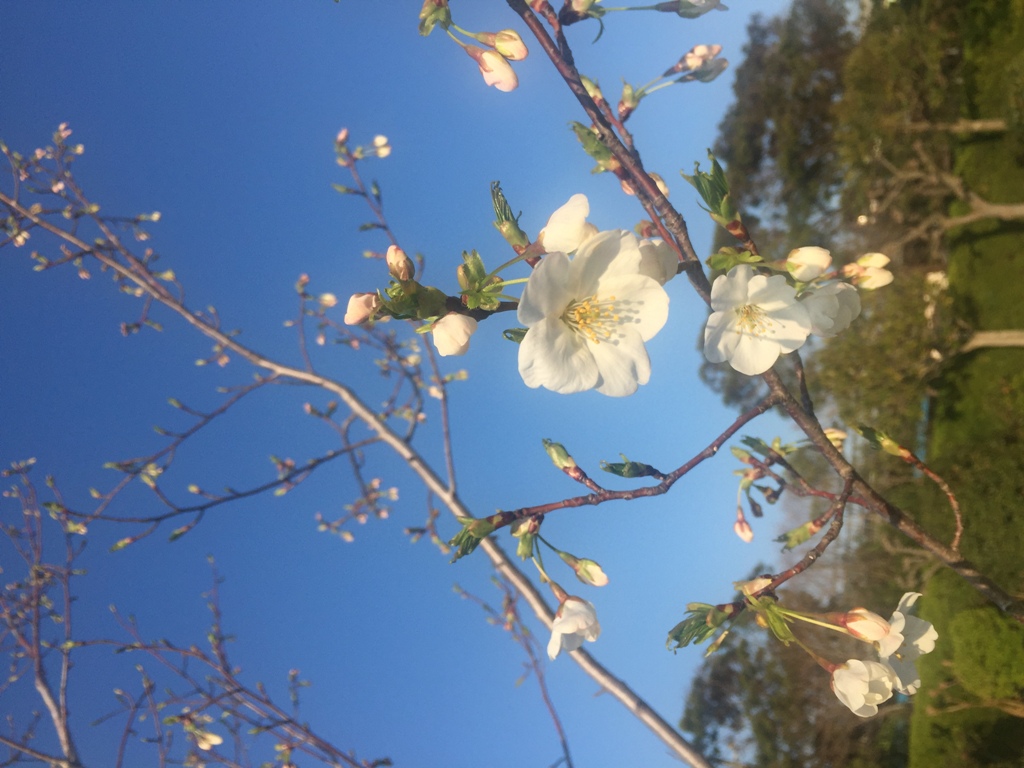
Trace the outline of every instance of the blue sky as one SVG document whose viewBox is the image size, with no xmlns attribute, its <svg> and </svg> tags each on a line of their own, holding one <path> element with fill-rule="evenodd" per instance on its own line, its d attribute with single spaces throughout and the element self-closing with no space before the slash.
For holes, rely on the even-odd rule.
<svg viewBox="0 0 1024 768">
<path fill-rule="evenodd" d="M 493 267 L 511 254 L 491 225 L 490 181 L 499 179 L 524 228 L 534 236 L 552 211 L 578 191 L 590 196 L 592 221 L 603 229 L 632 227 L 644 214 L 609 175 L 595 175 L 567 125 L 585 117 L 537 48 L 517 68 L 521 88 L 507 95 L 485 87 L 472 61 L 439 32 L 424 40 L 415 32 L 419 2 L 136 3 L 108 1 L 97 4 L 3 2 L 0 54 L 0 138 L 25 153 L 46 143 L 59 122 L 68 122 L 86 149 L 76 171 L 87 193 L 110 213 L 162 212 L 151 242 L 185 285 L 192 306 L 212 304 L 247 343 L 291 363 L 299 360 L 293 332 L 283 326 L 296 312 L 293 283 L 308 272 L 314 292 L 352 293 L 384 286 L 383 268 L 360 254 L 387 246 L 378 234 L 357 232 L 368 211 L 330 188 L 348 178 L 334 163 L 332 137 L 345 125 L 356 144 L 385 133 L 395 152 L 362 168 L 381 185 L 389 221 L 406 251 L 423 253 L 437 285 L 451 289 L 462 249 L 476 248 Z M 304 694 L 304 717 L 331 739 L 365 757 L 389 755 L 397 765 L 550 766 L 559 747 L 532 680 L 517 688 L 519 650 L 472 605 L 452 595 L 453 582 L 498 603 L 482 556 L 451 564 L 426 542 L 412 546 L 400 531 L 425 519 L 425 496 L 409 473 L 382 450 L 371 457 L 372 474 L 401 489 L 390 519 L 360 526 L 351 545 L 315 530 L 314 513 L 330 516 L 353 498 L 353 484 L 342 468 L 329 469 L 288 496 L 259 498 L 211 514 L 192 534 L 168 544 L 165 532 L 114 555 L 106 551 L 126 530 L 97 526 L 89 535 L 75 618 L 81 635 L 116 636 L 109 604 L 136 616 L 145 635 L 201 643 L 208 623 L 203 594 L 210 586 L 206 555 L 217 557 L 227 629 L 238 638 L 233 650 L 246 678 L 281 692 L 291 667 L 314 683 Z M 164 331 L 121 338 L 118 324 L 134 318 L 138 306 L 98 273 L 85 282 L 69 270 L 35 273 L 25 251 L 6 251 L 0 262 L 0 431 L 4 464 L 30 456 L 84 507 L 89 489 L 114 482 L 103 462 L 147 453 L 163 445 L 152 425 L 181 426 L 170 397 L 202 409 L 219 403 L 216 387 L 244 384 L 252 375 L 244 365 L 195 367 L 210 345 L 167 315 Z M 483 323 L 466 358 L 444 360 L 444 368 L 470 372 L 453 390 L 454 443 L 464 499 L 479 515 L 577 494 L 577 487 L 550 466 L 540 439 L 561 440 L 589 472 L 621 453 L 663 467 L 677 466 L 702 448 L 733 419 L 696 378 L 704 308 L 683 279 L 670 283 L 671 321 L 650 345 L 653 381 L 634 396 L 616 401 L 592 392 L 566 397 L 523 386 L 501 322 Z M 732 534 L 736 466 L 727 453 L 696 471 L 665 498 L 552 514 L 543 532 L 563 549 L 598 560 L 612 579 L 607 588 L 576 590 L 596 604 L 605 633 L 589 650 L 673 722 L 701 650 L 666 653 L 663 640 L 690 600 L 726 600 L 732 582 L 775 551 L 776 520 L 757 521 L 755 544 L 746 546 Z M 735 67 L 750 12 L 776 13 L 782 3 L 738 0 L 730 10 L 689 21 L 654 13 L 612 14 L 598 43 L 595 21 L 568 30 L 580 69 L 616 99 L 621 78 L 645 84 L 697 43 L 721 43 Z M 315 393 L 264 391 L 182 452 L 165 482 L 182 499 L 188 484 L 243 487 L 268 478 L 270 453 L 308 459 L 330 442 L 300 409 Z M 666 178 L 702 255 L 710 246 L 711 228 L 678 172 L 703 159 L 729 98 L 730 70 L 718 82 L 668 88 L 644 102 L 630 123 L 646 166 Z M 565 657 L 546 669 L 578 765 L 675 765 L 663 747 Z M 119 731 L 88 723 L 115 707 L 111 689 L 134 685 L 133 658 L 83 651 L 71 683 L 73 713 L 87 764 L 103 765 Z M 369 359 L 329 346 L 316 352 L 319 369 L 379 399 L 384 389 Z M 469 29 L 523 28 L 504 3 L 453 2 L 456 22 Z M 2 694 L 0 710 L 17 714 L 33 704 L 27 687 Z M 153 511 L 152 498 L 142 491 L 124 497 L 122 513 Z M 436 460 L 436 432 L 428 426 L 421 446 Z M 770 440 L 780 427 L 767 419 L 751 430 Z M 572 573 L 552 570 L 568 588 Z M 18 512 L 5 500 L 4 520 Z"/>
</svg>

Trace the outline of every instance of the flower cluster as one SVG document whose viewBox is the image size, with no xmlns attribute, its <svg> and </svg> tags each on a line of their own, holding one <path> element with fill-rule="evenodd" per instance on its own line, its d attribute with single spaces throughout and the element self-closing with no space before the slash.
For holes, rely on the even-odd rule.
<svg viewBox="0 0 1024 768">
<path fill-rule="evenodd" d="M 842 616 L 840 620 L 849 634 L 874 646 L 878 660 L 851 659 L 844 664 L 836 666 L 832 673 L 832 689 L 843 704 L 860 717 L 877 715 L 878 705 L 892 697 L 894 691 L 906 695 L 915 694 L 922 683 L 915 664 L 917 658 L 934 650 L 938 634 L 931 624 L 910 614 L 910 610 L 921 595 L 914 592 L 904 594 L 889 621 L 863 608 L 855 609 Z"/>
<path fill-rule="evenodd" d="M 511 91 L 518 87 L 518 77 L 509 62 L 524 60 L 529 52 L 521 37 L 515 30 L 507 29 L 496 32 L 470 32 L 453 23 L 447 0 L 424 0 L 420 15 L 419 31 L 421 35 L 429 35 L 438 24 L 477 64 L 486 84 L 505 92 Z M 453 29 L 483 45 L 466 44 L 453 33 Z"/>
<path fill-rule="evenodd" d="M 891 283 L 892 274 L 883 268 L 889 260 L 881 254 L 869 254 L 842 269 L 844 279 L 834 280 L 837 274 L 828 272 L 832 261 L 829 250 L 813 246 L 794 249 L 782 262 L 763 262 L 747 253 L 725 252 L 712 257 L 711 264 L 733 264 L 725 275 L 718 276 L 712 286 L 711 301 L 712 312 L 705 329 L 704 354 L 713 363 L 728 362 L 735 370 L 748 375 L 761 374 L 771 368 L 780 356 L 799 349 L 811 334 L 828 339 L 844 331 L 861 312 L 861 303 L 857 288 L 868 291 Z M 758 269 L 771 269 L 775 274 L 768 274 Z"/>
</svg>

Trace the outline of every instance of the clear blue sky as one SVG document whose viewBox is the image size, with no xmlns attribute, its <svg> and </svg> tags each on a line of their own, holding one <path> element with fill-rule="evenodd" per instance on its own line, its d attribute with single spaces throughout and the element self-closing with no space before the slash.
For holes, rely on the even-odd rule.
<svg viewBox="0 0 1024 768">
<path fill-rule="evenodd" d="M 356 144 L 385 133 L 395 148 L 392 156 L 363 166 L 381 184 L 390 222 L 405 249 L 423 253 L 439 286 L 452 288 L 462 249 L 477 248 L 491 266 L 510 258 L 508 247 L 493 228 L 488 183 L 498 178 L 531 235 L 575 192 L 587 193 L 599 228 L 630 228 L 644 214 L 609 175 L 596 175 L 566 124 L 585 118 L 537 47 L 517 69 L 521 88 L 507 95 L 485 87 L 472 61 L 439 32 L 424 40 L 415 32 L 419 2 L 106 2 L 94 4 L 0 2 L 0 138 L 26 153 L 46 143 L 59 122 L 68 122 L 87 150 L 77 166 L 81 184 L 110 213 L 162 212 L 151 242 L 185 285 L 192 306 L 212 304 L 247 343 L 292 363 L 299 360 L 293 332 L 282 326 L 297 310 L 292 286 L 301 272 L 312 276 L 312 290 L 346 295 L 384 285 L 383 268 L 360 254 L 387 246 L 378 234 L 356 232 L 367 211 L 329 186 L 348 179 L 334 163 L 332 137 L 345 125 Z M 398 766 L 544 766 L 559 758 L 558 744 L 532 681 L 518 687 L 520 651 L 475 608 L 451 594 L 453 582 L 498 603 L 482 556 L 451 565 L 425 542 L 412 546 L 400 531 L 425 519 L 424 493 L 383 451 L 371 459 L 372 473 L 402 491 L 390 519 L 361 526 L 352 545 L 316 531 L 313 514 L 336 515 L 352 497 L 352 482 L 338 466 L 283 498 L 259 498 L 214 512 L 196 531 L 171 545 L 164 532 L 115 555 L 106 550 L 126 530 L 97 527 L 90 535 L 76 618 L 81 635 L 116 636 L 108 605 L 136 615 L 144 635 L 201 643 L 205 634 L 206 554 L 214 554 L 223 577 L 223 609 L 245 677 L 281 692 L 290 667 L 314 683 L 305 693 L 304 717 L 336 743 L 367 757 L 389 755 Z M 167 315 L 164 332 L 121 338 L 118 325 L 138 311 L 101 273 L 84 282 L 70 270 L 33 273 L 26 249 L 0 259 L 0 436 L 4 463 L 33 456 L 72 501 L 85 507 L 88 488 L 113 484 L 104 462 L 152 452 L 163 443 L 151 427 L 183 424 L 167 397 L 206 409 L 219 402 L 215 387 L 248 382 L 246 366 L 195 367 L 210 345 Z M 653 380 L 634 397 L 614 401 L 592 392 L 568 397 L 524 387 L 516 371 L 516 349 L 500 337 L 501 321 L 482 324 L 468 356 L 443 363 L 471 374 L 453 390 L 454 439 L 464 500 L 480 515 L 574 495 L 579 488 L 550 467 L 541 438 L 562 440 L 588 472 L 621 453 L 663 467 L 677 466 L 707 444 L 732 418 L 696 378 L 705 309 L 682 278 L 670 284 L 670 323 L 650 345 Z M 732 534 L 736 465 L 726 452 L 660 499 L 553 514 L 543 532 L 563 548 L 601 562 L 612 581 L 605 589 L 573 588 L 597 606 L 605 634 L 588 649 L 674 722 L 701 650 L 666 653 L 663 641 L 690 600 L 726 600 L 732 582 L 774 551 L 775 521 L 756 522 L 756 544 L 744 545 Z M 782 3 L 735 0 L 732 10 L 691 21 L 656 13 L 613 14 L 595 45 L 596 21 L 570 29 L 579 68 L 615 99 L 623 77 L 637 86 L 652 79 L 696 43 L 721 43 L 735 67 L 750 12 L 775 13 Z M 245 487 L 268 478 L 270 453 L 304 460 L 330 444 L 300 408 L 309 392 L 265 392 L 183 452 L 164 484 L 182 500 L 188 484 Z M 664 176 L 702 254 L 710 247 L 711 227 L 678 172 L 703 159 L 730 95 L 731 70 L 716 82 L 669 88 L 645 101 L 630 123 L 646 166 Z M 676 765 L 663 747 L 564 657 L 546 669 L 578 765 Z M 133 659 L 93 650 L 82 654 L 72 682 L 72 705 L 86 763 L 103 766 L 112 753 L 117 728 L 88 724 L 114 707 L 112 688 L 134 686 Z M 371 361 L 331 347 L 318 351 L 321 370 L 381 398 Z M 476 30 L 522 27 L 503 2 L 455 2 L 456 22 Z M 0 696 L 0 711 L 17 713 L 32 705 L 25 689 Z M 127 495 L 123 512 L 154 511 L 148 494 Z M 770 440 L 779 426 L 765 420 L 756 432 Z M 4 520 L 17 513 L 5 500 Z"/>
</svg>

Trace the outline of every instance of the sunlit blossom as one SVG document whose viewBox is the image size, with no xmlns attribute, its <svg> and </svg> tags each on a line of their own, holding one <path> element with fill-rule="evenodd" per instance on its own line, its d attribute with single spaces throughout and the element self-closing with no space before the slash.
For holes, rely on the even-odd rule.
<svg viewBox="0 0 1024 768">
<path fill-rule="evenodd" d="M 711 363 L 729 362 L 735 370 L 750 375 L 760 374 L 772 367 L 780 355 L 794 351 L 803 345 L 811 329 L 811 322 L 807 310 L 796 299 L 795 290 L 782 275 L 767 276 L 756 274 L 750 265 L 741 264 L 732 268 L 728 274 L 719 276 L 712 285 L 711 302 L 712 313 L 705 328 L 704 355 Z"/>
<path fill-rule="evenodd" d="M 476 62 L 487 85 L 493 85 L 498 91 L 509 92 L 518 87 L 518 80 L 517 76 L 506 58 L 496 51 L 491 49 L 485 49 L 472 45 L 467 45 L 464 49 Z"/>
<path fill-rule="evenodd" d="M 592 642 L 597 640 L 601 631 L 594 606 L 587 601 L 575 596 L 568 596 L 560 605 L 552 626 L 552 633 L 547 648 L 548 657 L 553 661 L 563 649 L 568 652 L 577 650 L 585 640 Z"/>
<path fill-rule="evenodd" d="M 801 293 L 798 300 L 808 311 L 811 324 L 811 333 L 821 337 L 833 337 L 847 329 L 851 323 L 861 313 L 861 301 L 856 288 L 845 282 L 831 282 L 824 285 L 810 288 Z"/>
<path fill-rule="evenodd" d="M 934 650 L 938 634 L 933 625 L 926 621 L 910 615 L 910 611 L 921 594 L 913 591 L 904 594 L 889 622 L 894 631 L 901 633 L 902 641 L 897 648 L 888 653 L 879 652 L 880 657 L 892 667 L 898 679 L 895 686 L 898 691 L 905 694 L 915 694 L 921 683 L 915 664 L 918 657 Z"/>
<path fill-rule="evenodd" d="M 459 313 L 452 312 L 435 322 L 432 329 L 432 333 L 435 346 L 441 356 L 457 356 L 465 354 L 468 350 L 472 334 L 476 331 L 478 324 L 475 319 Z"/>
<path fill-rule="evenodd" d="M 851 659 L 834 671 L 832 677 L 832 689 L 843 704 L 859 717 L 869 717 L 877 714 L 878 705 L 891 698 L 894 686 L 897 682 L 896 674 L 889 665 L 879 662 Z"/>
<path fill-rule="evenodd" d="M 551 214 L 546 225 L 540 232 L 537 239 L 547 252 L 561 252 L 567 254 L 575 252 L 584 241 L 598 232 L 597 227 L 586 221 L 589 211 L 589 201 L 585 195 L 576 193 L 567 202 Z"/>
<path fill-rule="evenodd" d="M 641 253 L 637 237 L 625 230 L 604 231 L 585 240 L 572 260 L 563 252 L 548 253 L 535 268 L 523 292 L 518 309 L 518 321 L 529 328 L 519 348 L 519 371 L 528 387 L 543 387 L 564 394 L 593 389 L 610 396 L 627 396 L 650 379 L 650 363 L 644 343 L 661 330 L 667 319 L 669 298 L 656 280 L 640 273 Z"/>
</svg>

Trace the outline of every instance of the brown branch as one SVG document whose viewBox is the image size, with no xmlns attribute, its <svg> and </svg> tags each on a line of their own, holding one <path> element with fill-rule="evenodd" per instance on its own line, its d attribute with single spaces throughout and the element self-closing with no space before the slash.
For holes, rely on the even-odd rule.
<svg viewBox="0 0 1024 768">
<path fill-rule="evenodd" d="M 1024 623 L 1024 603 L 1011 595 L 985 575 L 970 561 L 962 557 L 959 552 L 927 533 L 905 511 L 882 496 L 862 478 L 841 453 L 828 439 L 816 419 L 805 411 L 787 390 L 776 372 L 772 369 L 763 375 L 771 390 L 781 398 L 780 403 L 794 421 L 820 451 L 844 482 L 853 481 L 853 491 L 864 499 L 865 506 L 939 560 L 966 581 L 987 600 L 1019 622 Z"/>
<path fill-rule="evenodd" d="M 665 197 L 643 167 L 638 154 L 626 147 L 584 87 L 570 56 L 564 56 L 559 47 L 549 36 L 542 23 L 523 0 L 506 0 L 511 9 L 520 16 L 529 28 L 596 128 L 601 141 L 611 152 L 621 167 L 622 174 L 630 181 L 630 185 L 644 209 L 658 228 L 665 241 L 675 246 L 685 269 L 687 276 L 694 288 L 706 303 L 710 301 L 710 286 L 689 237 L 687 226 L 682 216 Z"/>
</svg>

